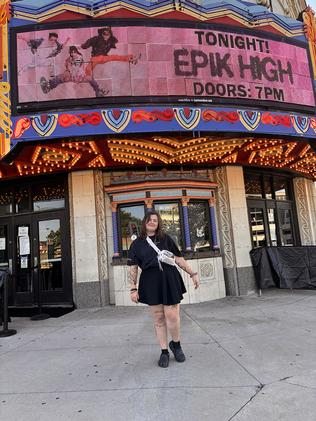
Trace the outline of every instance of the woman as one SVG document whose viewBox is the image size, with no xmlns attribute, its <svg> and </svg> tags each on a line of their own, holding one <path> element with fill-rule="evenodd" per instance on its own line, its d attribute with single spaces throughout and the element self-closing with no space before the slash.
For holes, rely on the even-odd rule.
<svg viewBox="0 0 316 421">
<path fill-rule="evenodd" d="M 130 267 L 130 288 L 131 300 L 136 303 L 141 302 L 149 305 L 153 319 L 157 337 L 161 348 L 161 353 L 158 364 L 161 367 L 166 368 L 169 364 L 168 339 L 168 330 L 171 335 L 172 339 L 169 344 L 170 349 L 178 362 L 185 362 L 185 357 L 180 344 L 180 322 L 179 303 L 183 299 L 183 295 L 186 291 L 182 278 L 176 266 L 165 263 L 158 260 L 158 254 L 154 247 L 147 240 L 148 236 L 159 250 L 168 250 L 174 254 L 176 264 L 190 275 L 193 281 L 195 288 L 199 288 L 199 281 L 198 274 L 193 271 L 181 255 L 180 251 L 174 241 L 166 234 L 162 230 L 162 223 L 160 215 L 155 211 L 149 211 L 142 221 L 141 234 L 131 245 L 129 250 L 128 263 Z M 139 282 L 139 287 L 137 290 L 137 280 L 138 266 L 142 269 Z"/>
</svg>

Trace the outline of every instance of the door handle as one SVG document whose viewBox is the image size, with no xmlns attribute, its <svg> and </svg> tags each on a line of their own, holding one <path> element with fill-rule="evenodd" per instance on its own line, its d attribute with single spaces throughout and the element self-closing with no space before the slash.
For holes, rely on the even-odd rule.
<svg viewBox="0 0 316 421">
<path fill-rule="evenodd" d="M 33 260 L 33 268 L 31 269 L 38 269 L 38 258 L 35 256 Z"/>
<path fill-rule="evenodd" d="M 10 274 L 12 274 L 13 264 L 13 263 L 12 259 L 9 259 L 8 266 L 8 268 L 10 272 Z"/>
</svg>

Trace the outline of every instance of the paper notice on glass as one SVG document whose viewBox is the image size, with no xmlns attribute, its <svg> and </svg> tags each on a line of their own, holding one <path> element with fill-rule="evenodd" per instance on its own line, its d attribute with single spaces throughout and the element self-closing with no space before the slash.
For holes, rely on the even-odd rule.
<svg viewBox="0 0 316 421">
<path fill-rule="evenodd" d="M 28 257 L 26 256 L 21 256 L 20 261 L 20 268 L 23 269 L 27 269 L 28 267 Z"/>
<path fill-rule="evenodd" d="M 0 238 L 0 250 L 6 250 L 6 238 L 4 237 L 2 238 Z"/>
<path fill-rule="evenodd" d="M 19 226 L 18 229 L 18 236 L 20 237 L 24 236 L 28 236 L 28 228 L 30 227 L 26 226 Z"/>
<path fill-rule="evenodd" d="M 20 236 L 19 239 L 19 254 L 22 256 L 29 255 L 30 253 L 30 240 L 28 236 Z"/>
</svg>

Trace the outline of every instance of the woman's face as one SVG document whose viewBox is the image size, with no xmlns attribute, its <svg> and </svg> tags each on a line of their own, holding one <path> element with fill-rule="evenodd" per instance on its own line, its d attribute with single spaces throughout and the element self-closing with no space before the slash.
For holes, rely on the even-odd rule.
<svg viewBox="0 0 316 421">
<path fill-rule="evenodd" d="M 158 219 L 157 215 L 151 215 L 149 219 L 146 223 L 146 230 L 149 231 L 153 232 L 157 230 L 158 226 Z"/>
</svg>

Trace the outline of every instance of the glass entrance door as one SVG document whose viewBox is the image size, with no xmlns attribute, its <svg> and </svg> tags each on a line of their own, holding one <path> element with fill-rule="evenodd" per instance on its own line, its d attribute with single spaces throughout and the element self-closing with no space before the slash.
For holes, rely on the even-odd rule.
<svg viewBox="0 0 316 421">
<path fill-rule="evenodd" d="M 34 300 L 34 285 L 36 282 L 34 278 L 34 269 L 36 262 L 36 256 L 35 254 L 33 233 L 31 229 L 31 216 L 23 216 L 21 217 L 14 218 L 13 229 L 14 237 L 12 242 L 14 245 L 13 266 L 12 275 L 13 288 L 12 295 L 13 299 L 17 305 L 22 305 L 33 304 Z"/>
<path fill-rule="evenodd" d="M 7 269 L 12 270 L 12 242 L 11 227 L 10 220 L 5 218 L 6 219 L 2 218 L 0 221 L 0 269 L 4 269 L 3 270 Z"/>
<path fill-rule="evenodd" d="M 265 212 L 264 208 L 261 206 L 255 206 L 248 209 L 249 214 L 249 218 L 251 226 L 251 232 L 253 247 L 257 247 L 266 246 L 267 242 Z"/>
<path fill-rule="evenodd" d="M 254 248 L 264 246 L 292 246 L 297 244 L 296 235 L 293 222 L 293 212 L 291 204 L 285 203 L 276 203 L 272 201 L 248 200 L 248 211 L 251 231 L 252 245 Z"/>
<path fill-rule="evenodd" d="M 42 305 L 57 305 L 72 304 L 72 290 L 71 267 L 68 231 L 63 211 L 56 211 L 47 213 L 16 216 L 5 223 L 0 223 L 0 250 L 2 238 L 6 237 L 10 247 L 6 250 L 0 251 L 0 264 L 12 267 L 11 298 L 10 306 L 37 306 L 39 299 Z M 10 264 L 10 249 L 12 254 Z"/>
<path fill-rule="evenodd" d="M 33 229 L 36 231 L 37 237 L 38 273 L 38 280 L 40 287 L 42 302 L 50 304 L 54 302 L 68 302 L 72 300 L 71 260 L 70 255 L 69 238 L 62 214 L 58 212 L 54 212 L 49 214 L 45 219 L 39 215 L 34 216 Z"/>
</svg>

